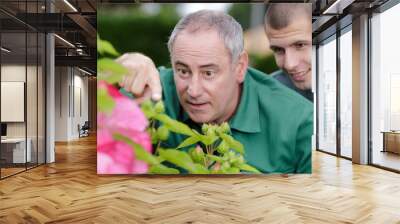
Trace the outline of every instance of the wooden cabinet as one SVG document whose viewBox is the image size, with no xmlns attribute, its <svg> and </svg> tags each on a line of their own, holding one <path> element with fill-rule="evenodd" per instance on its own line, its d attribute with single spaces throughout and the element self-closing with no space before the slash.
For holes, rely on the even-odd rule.
<svg viewBox="0 0 400 224">
<path fill-rule="evenodd" d="M 383 152 L 390 152 L 400 154 L 400 132 L 382 132 L 383 134 Z"/>
</svg>

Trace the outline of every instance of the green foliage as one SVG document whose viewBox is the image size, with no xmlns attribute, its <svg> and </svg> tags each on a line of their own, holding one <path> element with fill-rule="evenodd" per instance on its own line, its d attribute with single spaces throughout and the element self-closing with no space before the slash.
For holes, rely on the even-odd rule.
<svg viewBox="0 0 400 224">
<path fill-rule="evenodd" d="M 107 90 L 103 89 L 98 89 L 97 93 L 97 97 L 98 107 L 99 111 L 104 111 L 102 112 L 110 113 L 113 109 L 115 105 L 115 103 L 111 97 L 111 96 L 108 95 Z"/>
<path fill-rule="evenodd" d="M 250 27 L 251 11 L 251 4 L 233 4 L 228 11 L 229 14 L 239 22 L 242 26 L 243 30 L 245 30 L 249 28 Z"/>
<path fill-rule="evenodd" d="M 148 172 L 152 174 L 179 174 L 179 170 L 172 168 L 170 168 L 164 165 L 160 164 L 156 164 L 156 165 L 151 166 Z"/>
<path fill-rule="evenodd" d="M 104 55 L 108 54 L 116 57 L 120 55 L 115 49 L 111 43 L 105 40 L 101 40 L 97 34 L 97 49 L 98 53 Z"/>
<path fill-rule="evenodd" d="M 123 75 L 124 75 L 128 73 L 127 69 L 113 60 L 109 58 L 102 58 L 97 61 L 97 66 L 99 73 L 98 79 L 100 80 L 104 80 L 109 83 L 114 84 L 122 80 Z"/>
<path fill-rule="evenodd" d="M 251 62 L 251 66 L 258 69 L 259 70 L 268 74 L 270 74 L 280 69 L 279 68 L 277 65 L 274 57 L 273 54 L 268 55 L 264 56 L 256 55 L 253 54 L 249 55 L 249 61 Z"/>
<path fill-rule="evenodd" d="M 120 10 L 112 8 L 106 9 L 108 8 L 99 9 L 97 18 L 98 30 L 101 37 L 113 44 L 117 51 L 122 52 L 140 52 L 151 58 L 156 65 L 164 65 L 166 66 L 170 64 L 169 53 L 167 47 L 168 38 L 179 19 L 179 17 L 176 11 L 176 4 L 170 4 L 162 4 L 158 14 L 147 14 L 138 7 L 131 8 L 126 6 L 124 10 Z"/>
<path fill-rule="evenodd" d="M 220 136 L 227 144 L 229 147 L 235 150 L 241 154 L 244 154 L 244 148 L 242 144 L 238 141 L 234 139 L 233 138 L 232 136 L 222 133 L 221 132 Z"/>
<path fill-rule="evenodd" d="M 182 142 L 180 144 L 177 148 L 177 149 L 181 148 L 185 148 L 186 147 L 194 144 L 200 141 L 200 137 L 196 135 L 192 136 L 191 136 L 187 138 Z"/>
<path fill-rule="evenodd" d="M 180 134 L 191 136 L 195 135 L 195 133 L 185 124 L 172 119 L 168 116 L 165 114 L 163 114 L 159 113 L 154 116 L 154 120 L 155 119 L 163 123 L 170 131 Z"/>
<path fill-rule="evenodd" d="M 116 83 L 121 80 L 123 75 L 127 73 L 127 71 L 121 64 L 116 63 L 113 59 L 104 57 L 97 61 L 97 67 L 99 72 L 98 79 L 106 82 L 112 84 Z M 98 108 L 100 112 L 110 113 L 114 107 L 115 103 L 112 98 L 108 93 L 106 89 L 98 88 L 97 92 L 97 96 Z M 102 56 L 107 54 L 117 56 L 119 55 L 111 44 L 108 42 L 100 39 L 100 38 L 97 34 L 98 53 Z"/>
<path fill-rule="evenodd" d="M 169 131 L 168 128 L 164 127 L 166 126 L 161 126 L 157 129 L 157 133 L 156 133 L 158 138 L 163 141 L 167 140 L 169 135 Z"/>
<path fill-rule="evenodd" d="M 257 169 L 245 163 L 243 156 L 245 152 L 242 144 L 231 136 L 229 124 L 225 122 L 220 125 L 210 124 L 203 124 L 202 129 L 202 133 L 199 133 L 185 124 L 170 118 L 168 115 L 164 114 L 164 107 L 160 101 L 155 104 L 149 100 L 142 103 L 141 107 L 150 122 L 149 132 L 152 137 L 153 144 L 157 144 L 156 152 L 158 161 L 166 161 L 185 170 L 189 173 L 196 174 L 205 174 L 209 173 L 220 174 L 228 174 L 239 173 L 242 171 L 256 173 L 260 173 Z M 187 138 L 183 141 L 174 149 L 162 149 L 160 146 L 161 141 L 166 139 L 161 139 L 160 134 L 160 128 L 179 134 L 187 136 Z M 162 167 L 157 166 L 151 169 L 151 173 L 166 173 L 171 172 Z M 154 127 L 156 122 L 162 125 L 157 129 Z M 192 146 L 187 152 L 183 149 Z M 204 149 L 199 146 L 204 146 Z M 156 109 L 157 107 L 162 109 Z"/>
<path fill-rule="evenodd" d="M 161 157 L 162 157 L 167 161 L 187 170 L 191 173 L 198 174 L 203 174 L 207 173 L 207 169 L 199 164 L 197 164 L 201 166 L 197 166 L 196 164 L 186 152 L 181 151 L 174 149 L 169 149 L 165 150 L 161 149 L 159 151 Z"/>
</svg>

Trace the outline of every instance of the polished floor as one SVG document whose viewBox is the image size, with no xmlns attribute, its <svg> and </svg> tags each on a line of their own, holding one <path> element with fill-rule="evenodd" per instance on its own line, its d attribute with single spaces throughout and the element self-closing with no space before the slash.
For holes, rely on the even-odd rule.
<svg viewBox="0 0 400 224">
<path fill-rule="evenodd" d="M 400 170 L 400 154 L 398 154 L 390 152 L 382 152 L 378 150 L 375 150 L 373 154 L 373 162 L 374 164 L 386 167 L 397 170 Z"/>
<path fill-rule="evenodd" d="M 313 153 L 313 175 L 291 175 L 287 177 L 278 175 L 250 176 L 207 177 L 191 176 L 187 177 L 155 176 L 97 176 L 96 171 L 96 142 L 94 136 L 65 144 L 56 144 L 56 163 L 39 167 L 0 181 L 0 223 L 375 223 L 400 223 L 400 175 L 369 166 L 354 165 L 349 161 L 318 152 Z"/>
</svg>

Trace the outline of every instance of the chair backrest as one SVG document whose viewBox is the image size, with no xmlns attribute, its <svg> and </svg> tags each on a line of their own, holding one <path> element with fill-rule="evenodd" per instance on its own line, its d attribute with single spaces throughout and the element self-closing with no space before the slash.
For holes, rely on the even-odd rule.
<svg viewBox="0 0 400 224">
<path fill-rule="evenodd" d="M 89 129 L 90 128 L 89 121 L 85 121 L 84 126 L 83 124 L 82 129 Z"/>
</svg>

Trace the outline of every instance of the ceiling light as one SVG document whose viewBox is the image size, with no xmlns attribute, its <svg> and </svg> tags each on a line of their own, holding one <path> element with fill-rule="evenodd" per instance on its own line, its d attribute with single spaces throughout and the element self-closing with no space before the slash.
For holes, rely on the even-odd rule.
<svg viewBox="0 0 400 224">
<path fill-rule="evenodd" d="M 1 51 L 3 51 L 7 53 L 10 53 L 12 51 L 4 47 L 1 47 Z"/>
<path fill-rule="evenodd" d="M 82 69 L 78 67 L 78 71 L 79 70 L 84 73 L 90 76 L 93 75 L 87 71 Z"/>
<path fill-rule="evenodd" d="M 63 0 L 65 4 L 67 4 L 74 12 L 78 12 L 78 10 L 69 2 L 67 1 L 69 0 Z"/>
<path fill-rule="evenodd" d="M 74 45 L 65 39 L 60 36 L 56 34 L 53 35 L 68 45 L 73 48 L 75 48 L 75 45 Z"/>
<path fill-rule="evenodd" d="M 324 11 L 322 14 L 342 14 L 344 9 L 348 7 L 349 5 L 355 1 L 356 0 L 337 0 L 326 9 Z"/>
</svg>

